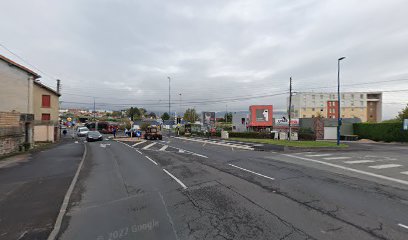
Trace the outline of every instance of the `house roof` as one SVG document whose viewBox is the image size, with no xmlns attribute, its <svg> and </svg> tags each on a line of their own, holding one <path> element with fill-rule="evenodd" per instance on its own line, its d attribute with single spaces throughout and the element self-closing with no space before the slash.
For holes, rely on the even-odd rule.
<svg viewBox="0 0 408 240">
<path fill-rule="evenodd" d="M 6 62 L 10 65 L 14 66 L 26 72 L 31 75 L 36 79 L 41 77 L 41 76 L 28 68 L 23 66 L 4 56 L 0 54 L 0 59 Z"/>
<path fill-rule="evenodd" d="M 50 92 L 59 97 L 62 95 L 53 89 L 45 85 L 38 81 L 34 81 L 34 84 L 40 87 L 45 89 Z"/>
</svg>

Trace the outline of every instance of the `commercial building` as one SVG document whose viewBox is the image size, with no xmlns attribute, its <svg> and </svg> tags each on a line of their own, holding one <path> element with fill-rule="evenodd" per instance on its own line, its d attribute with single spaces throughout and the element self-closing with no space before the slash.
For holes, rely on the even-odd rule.
<svg viewBox="0 0 408 240">
<path fill-rule="evenodd" d="M 292 98 L 292 118 L 313 118 L 318 116 L 326 118 L 338 118 L 338 97 L 337 93 L 329 92 L 297 92 Z M 341 114 L 341 118 L 358 118 L 363 122 L 380 122 L 382 119 L 382 92 L 342 92 L 340 96 L 341 98 L 340 106 Z"/>
</svg>

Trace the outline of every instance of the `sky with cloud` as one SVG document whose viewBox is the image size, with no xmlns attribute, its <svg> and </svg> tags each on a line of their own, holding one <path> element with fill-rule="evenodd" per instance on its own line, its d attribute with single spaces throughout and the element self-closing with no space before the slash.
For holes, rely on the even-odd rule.
<svg viewBox="0 0 408 240">
<path fill-rule="evenodd" d="M 194 106 L 199 111 L 247 110 L 250 104 L 273 104 L 275 109 L 285 110 L 290 77 L 293 76 L 294 91 L 335 91 L 337 80 L 337 59 L 343 56 L 347 57 L 341 62 L 341 77 L 344 91 L 384 91 L 383 118 L 393 118 L 408 102 L 408 2 L 404 0 L 363 0 L 359 1 L 311 0 L 193 0 L 119 0 L 21 1 L 17 0 L 0 2 L 0 53 L 36 70 L 43 77 L 41 81 L 50 86 L 56 86 L 55 79 L 62 79 L 63 106 L 90 107 L 95 99 L 98 109 L 120 109 L 132 106 L 144 107 L 149 110 L 161 112 L 168 110 L 168 77 L 171 78 L 171 101 L 174 112 Z M 18 58 L 7 50 L 9 50 L 23 59 Z"/>
</svg>

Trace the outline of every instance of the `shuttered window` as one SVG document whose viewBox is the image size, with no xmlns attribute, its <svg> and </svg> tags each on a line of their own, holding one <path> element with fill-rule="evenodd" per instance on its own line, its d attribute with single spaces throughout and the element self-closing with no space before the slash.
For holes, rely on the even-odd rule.
<svg viewBox="0 0 408 240">
<path fill-rule="evenodd" d="M 50 121 L 50 114 L 42 114 L 41 119 L 41 120 L 46 121 Z"/>
<path fill-rule="evenodd" d="M 45 108 L 49 108 L 51 107 L 50 100 L 50 95 L 42 95 L 42 107 Z"/>
</svg>

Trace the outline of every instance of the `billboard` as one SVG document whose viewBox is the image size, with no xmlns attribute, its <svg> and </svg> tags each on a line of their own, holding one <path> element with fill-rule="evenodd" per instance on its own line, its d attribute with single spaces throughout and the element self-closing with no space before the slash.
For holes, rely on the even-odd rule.
<svg viewBox="0 0 408 240">
<path fill-rule="evenodd" d="M 286 118 L 283 118 L 279 119 L 275 119 L 275 126 L 289 126 L 289 120 Z M 291 126 L 299 126 L 299 119 L 291 119 L 290 124 L 291 122 Z"/>
<path fill-rule="evenodd" d="M 408 130 L 408 119 L 404 119 L 403 125 L 403 129 L 406 130 Z"/>
<path fill-rule="evenodd" d="M 250 113 L 250 122 L 249 126 L 256 127 L 271 127 L 273 124 L 273 109 L 272 105 L 254 105 L 249 107 Z"/>
<path fill-rule="evenodd" d="M 201 113 L 203 114 L 203 125 L 214 125 L 215 123 L 215 112 L 205 112 Z"/>
</svg>

